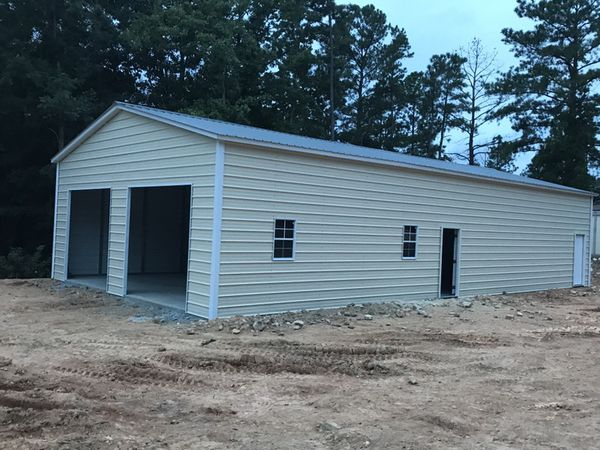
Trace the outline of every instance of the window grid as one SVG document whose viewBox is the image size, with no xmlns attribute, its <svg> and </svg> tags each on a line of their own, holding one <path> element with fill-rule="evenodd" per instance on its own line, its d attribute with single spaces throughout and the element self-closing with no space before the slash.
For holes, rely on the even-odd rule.
<svg viewBox="0 0 600 450">
<path fill-rule="evenodd" d="M 295 225 L 295 220 L 285 219 L 275 219 L 274 224 L 273 258 L 275 260 L 289 260 L 294 258 Z"/>
<path fill-rule="evenodd" d="M 403 258 L 408 259 L 416 259 L 417 249 L 417 226 L 411 225 L 404 225 L 403 242 Z"/>
</svg>

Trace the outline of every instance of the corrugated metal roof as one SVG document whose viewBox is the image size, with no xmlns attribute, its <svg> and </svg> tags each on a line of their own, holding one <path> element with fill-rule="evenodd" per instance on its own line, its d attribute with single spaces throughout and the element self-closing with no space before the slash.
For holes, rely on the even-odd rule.
<svg viewBox="0 0 600 450">
<path fill-rule="evenodd" d="M 271 144 L 308 150 L 373 160 L 377 162 L 386 162 L 400 164 L 419 169 L 436 170 L 461 175 L 472 176 L 506 182 L 547 188 L 569 192 L 593 195 L 589 192 L 539 180 L 483 167 L 467 165 L 408 155 L 401 153 L 359 146 L 338 142 L 285 133 L 174 112 L 133 104 L 116 102 L 122 109 L 176 124 L 191 130 L 196 130 L 202 134 L 215 135 L 220 139 L 237 139 L 254 142 L 258 144 Z"/>
</svg>

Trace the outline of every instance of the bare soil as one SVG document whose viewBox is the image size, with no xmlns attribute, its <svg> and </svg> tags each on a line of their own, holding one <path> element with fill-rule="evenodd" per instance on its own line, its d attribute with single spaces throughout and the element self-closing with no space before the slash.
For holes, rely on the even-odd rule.
<svg viewBox="0 0 600 450">
<path fill-rule="evenodd" d="M 0 448 L 85 448 L 332 449 L 385 448 L 598 448 L 600 428 L 600 297 L 594 288 L 476 298 L 471 306 L 457 300 L 423 308 L 398 305 L 357 305 L 341 310 L 202 322 L 183 317 L 159 316 L 154 309 L 127 303 L 92 290 L 65 287 L 47 280 L 0 280 Z"/>
</svg>

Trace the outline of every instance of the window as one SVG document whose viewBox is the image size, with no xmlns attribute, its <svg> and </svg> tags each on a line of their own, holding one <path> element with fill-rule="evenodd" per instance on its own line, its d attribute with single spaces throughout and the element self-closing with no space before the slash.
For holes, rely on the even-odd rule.
<svg viewBox="0 0 600 450">
<path fill-rule="evenodd" d="M 417 226 L 411 225 L 404 225 L 403 244 L 403 258 L 412 259 L 416 258 L 417 250 Z"/>
<path fill-rule="evenodd" d="M 293 259 L 294 255 L 295 224 L 295 220 L 275 219 L 274 241 L 273 252 L 273 259 Z"/>
</svg>

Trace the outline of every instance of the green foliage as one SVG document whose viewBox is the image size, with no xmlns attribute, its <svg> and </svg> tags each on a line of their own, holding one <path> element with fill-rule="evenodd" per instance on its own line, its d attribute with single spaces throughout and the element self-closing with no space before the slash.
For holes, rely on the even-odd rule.
<svg viewBox="0 0 600 450">
<path fill-rule="evenodd" d="M 518 149 L 518 143 L 511 141 L 506 141 L 500 136 L 496 136 L 491 140 L 488 151 L 486 154 L 485 167 L 491 168 L 507 172 L 514 172 L 516 168 L 514 161 L 515 154 Z"/>
<path fill-rule="evenodd" d="M 325 138 L 328 134 L 329 55 L 328 40 L 328 32 L 325 21 L 330 12 L 328 2 L 319 0 L 300 2 L 293 0 L 286 0 L 278 3 L 273 13 L 273 29 L 265 35 L 264 47 L 268 50 L 268 62 L 261 77 L 263 90 L 261 119 L 258 125 L 292 133 Z M 340 34 L 339 22 L 333 31 L 337 38 Z"/>
<path fill-rule="evenodd" d="M 45 246 L 42 245 L 37 247 L 33 253 L 28 253 L 22 248 L 11 248 L 6 256 L 0 256 L 0 279 L 5 278 L 44 278 L 50 276 L 50 257 L 46 255 Z"/>
<path fill-rule="evenodd" d="M 134 77 L 125 70 L 123 64 L 127 59 L 121 36 L 121 27 L 126 24 L 113 2 L 69 1 L 0 0 L 0 163 L 0 255 L 7 255 L 11 248 L 21 247 L 24 254 L 35 255 L 37 246 L 44 244 L 49 247 L 51 238 L 54 191 L 54 168 L 50 166 L 50 159 L 61 147 L 115 100 L 128 98 L 135 90 Z"/>
<path fill-rule="evenodd" d="M 404 85 L 408 108 L 408 113 L 405 117 L 408 132 L 404 143 L 406 152 L 413 155 L 439 159 L 448 159 L 445 152 L 447 134 L 450 129 L 457 128 L 462 124 L 461 114 L 464 110 L 464 94 L 463 90 L 465 82 L 462 71 L 465 59 L 454 52 L 440 55 L 434 55 L 431 59 L 426 71 L 413 73 L 406 77 Z"/>
<path fill-rule="evenodd" d="M 496 88 L 498 92 L 511 95 L 514 100 L 501 110 L 502 114 L 511 118 L 514 129 L 520 133 L 521 150 L 532 150 L 537 152 L 529 168 L 530 174 L 545 180 L 587 189 L 592 187 L 592 178 L 588 174 L 589 167 L 598 164 L 599 156 L 598 127 L 600 96 L 597 89 L 600 76 L 600 2 L 596 0 L 518 0 L 516 12 L 520 17 L 532 19 L 536 25 L 530 30 L 503 29 L 504 41 L 512 47 L 514 53 L 520 60 L 520 64 L 505 73 Z"/>
<path fill-rule="evenodd" d="M 344 12 L 352 19 L 347 21 L 349 25 L 348 34 L 350 38 L 348 58 L 348 72 L 346 81 L 348 88 L 345 106 L 342 109 L 342 129 L 340 135 L 343 140 L 359 145 L 395 149 L 399 141 L 400 130 L 397 123 L 397 119 L 402 102 L 402 82 L 405 72 L 401 61 L 411 55 L 407 36 L 404 30 L 388 24 L 385 14 L 371 5 L 360 7 L 356 5 L 349 5 Z"/>
</svg>

